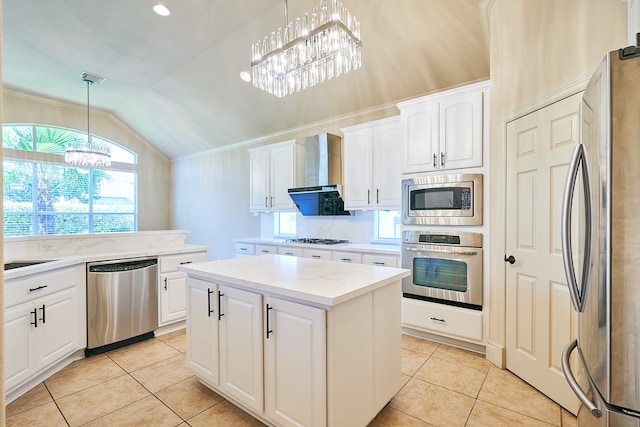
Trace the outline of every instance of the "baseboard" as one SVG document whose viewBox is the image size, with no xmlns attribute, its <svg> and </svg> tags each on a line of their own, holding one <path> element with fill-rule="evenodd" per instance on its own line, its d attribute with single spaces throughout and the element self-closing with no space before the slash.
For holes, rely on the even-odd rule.
<svg viewBox="0 0 640 427">
<path fill-rule="evenodd" d="M 502 369 L 506 369 L 506 361 L 505 352 L 506 350 L 504 346 L 501 346 L 493 342 L 489 341 L 486 346 L 486 359 L 498 367 Z"/>
</svg>

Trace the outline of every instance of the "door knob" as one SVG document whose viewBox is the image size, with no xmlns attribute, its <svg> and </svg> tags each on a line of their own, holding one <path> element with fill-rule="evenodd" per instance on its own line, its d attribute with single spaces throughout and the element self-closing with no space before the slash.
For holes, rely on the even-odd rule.
<svg viewBox="0 0 640 427">
<path fill-rule="evenodd" d="M 509 255 L 508 258 L 505 254 L 504 259 L 504 261 L 507 262 L 511 263 L 509 264 L 514 264 L 516 261 L 515 257 L 513 255 Z"/>
</svg>

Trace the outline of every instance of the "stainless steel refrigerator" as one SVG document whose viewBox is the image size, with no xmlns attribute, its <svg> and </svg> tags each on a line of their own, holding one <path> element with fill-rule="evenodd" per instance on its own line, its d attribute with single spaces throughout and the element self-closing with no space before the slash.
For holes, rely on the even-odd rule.
<svg viewBox="0 0 640 427">
<path fill-rule="evenodd" d="M 577 340 L 570 343 L 563 352 L 562 367 L 568 382 L 583 404 L 578 415 L 579 426 L 640 427 L 640 48 L 630 47 L 608 53 L 597 68 L 584 93 L 581 108 L 580 144 L 576 146 L 567 176 L 562 215 L 562 238 L 564 262 L 572 303 L 578 314 Z"/>
</svg>

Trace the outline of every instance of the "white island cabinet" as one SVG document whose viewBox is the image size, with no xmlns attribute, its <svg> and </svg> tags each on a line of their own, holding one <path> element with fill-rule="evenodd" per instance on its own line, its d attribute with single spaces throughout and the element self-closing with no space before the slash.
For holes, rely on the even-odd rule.
<svg viewBox="0 0 640 427">
<path fill-rule="evenodd" d="M 267 254 L 255 257 L 245 257 L 180 266 L 188 274 L 187 337 L 187 362 L 203 383 L 267 424 L 278 426 L 366 426 L 401 388 L 401 279 L 409 274 L 408 270 L 281 255 Z"/>
</svg>

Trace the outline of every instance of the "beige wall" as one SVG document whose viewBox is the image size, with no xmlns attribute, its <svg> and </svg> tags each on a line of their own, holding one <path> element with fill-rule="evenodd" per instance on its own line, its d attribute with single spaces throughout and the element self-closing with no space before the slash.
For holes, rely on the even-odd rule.
<svg viewBox="0 0 640 427">
<path fill-rule="evenodd" d="M 504 328 L 505 264 L 502 259 L 505 254 L 505 186 L 506 120 L 513 119 L 516 111 L 525 111 L 544 98 L 558 97 L 567 87 L 578 86 L 591 74 L 606 52 L 626 45 L 627 35 L 627 4 L 618 0 L 495 0 L 482 3 L 488 12 L 490 39 L 490 63 L 491 77 L 494 81 L 491 93 L 491 173 L 491 195 L 492 201 L 491 224 L 496 225 L 491 228 L 491 272 L 490 329 L 487 357 L 496 364 L 503 365 Z"/>
<path fill-rule="evenodd" d="M 113 141 L 137 153 L 138 157 L 138 227 L 139 231 L 166 229 L 170 228 L 171 181 L 170 162 L 166 157 L 115 117 L 103 111 L 91 109 L 91 133 Z M 2 98 L 4 106 L 3 123 L 30 123 L 50 125 L 80 130 L 87 130 L 87 114 L 86 105 L 71 104 L 43 98 L 20 92 L 4 89 Z"/>
</svg>

